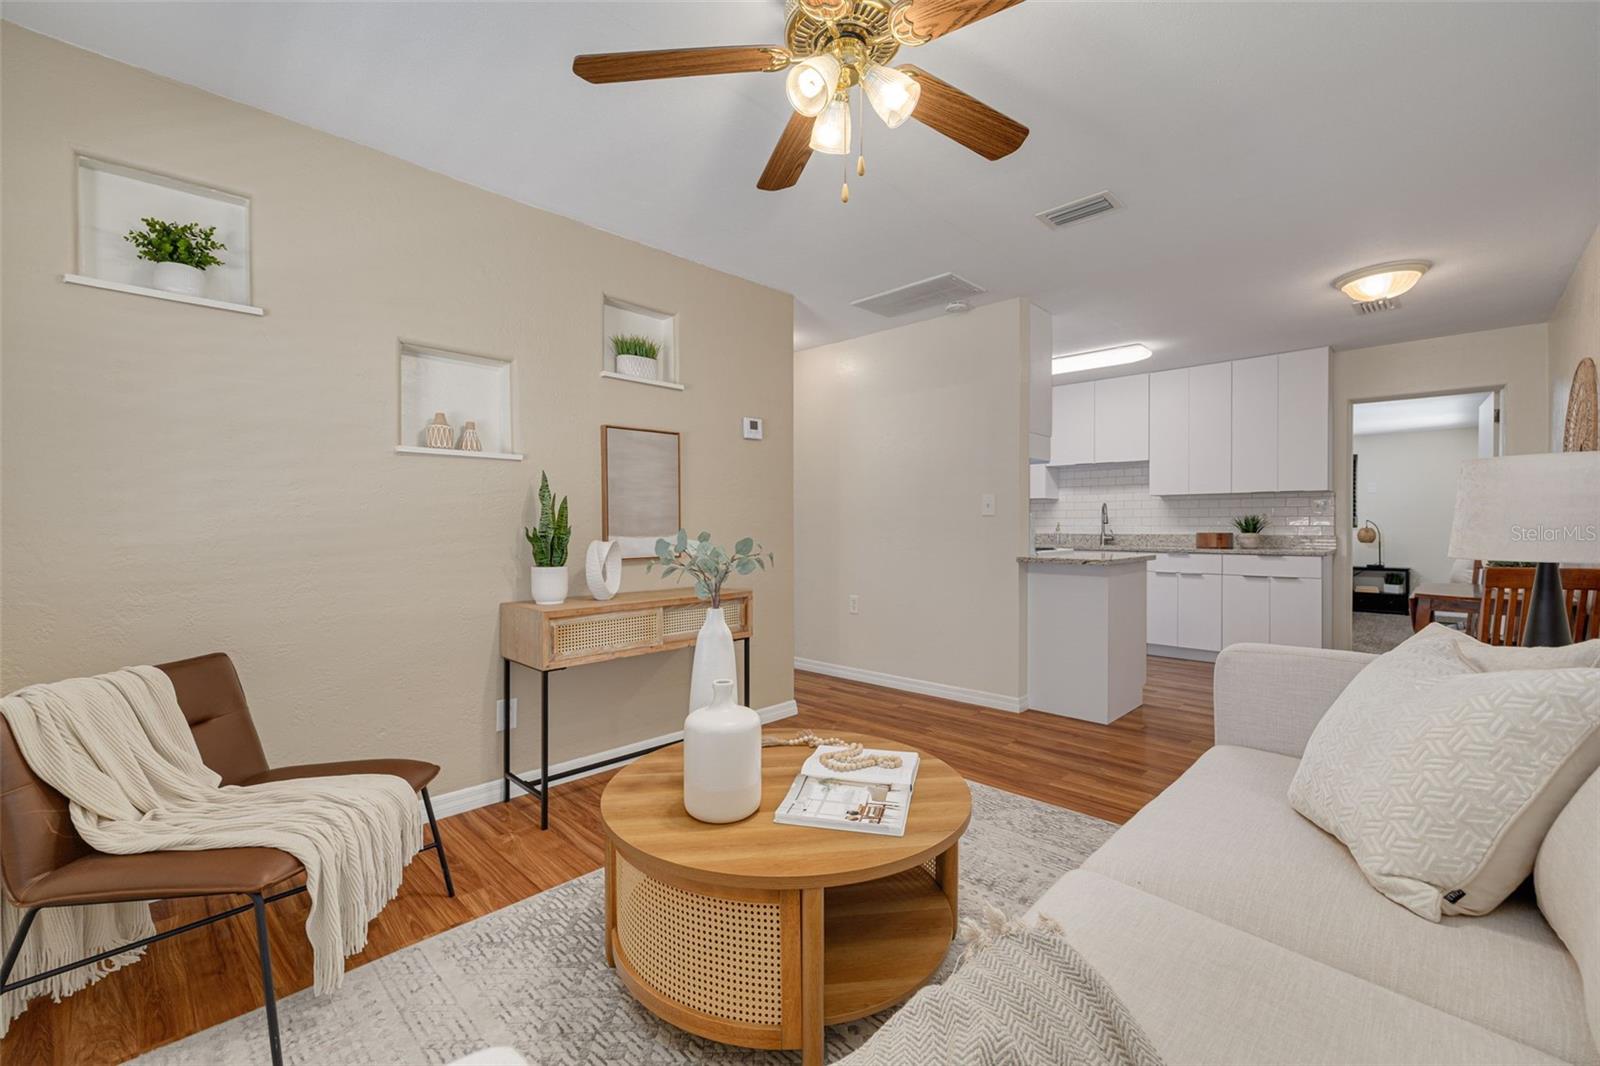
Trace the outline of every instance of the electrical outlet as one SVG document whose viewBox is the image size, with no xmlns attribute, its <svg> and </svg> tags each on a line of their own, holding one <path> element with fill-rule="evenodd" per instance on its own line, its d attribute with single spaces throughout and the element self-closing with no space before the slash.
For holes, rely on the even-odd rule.
<svg viewBox="0 0 1600 1066">
<path fill-rule="evenodd" d="M 996 515 L 996 502 L 994 494 L 986 494 L 981 495 L 980 502 L 980 516 L 989 517 Z"/>
<path fill-rule="evenodd" d="M 501 732 L 505 730 L 505 700 L 496 700 L 496 731 Z M 511 726 L 514 730 L 517 725 L 517 698 L 511 698 Z"/>
<path fill-rule="evenodd" d="M 853 615 L 859 614 L 859 596 L 855 594 L 848 595 L 848 612 Z"/>
</svg>

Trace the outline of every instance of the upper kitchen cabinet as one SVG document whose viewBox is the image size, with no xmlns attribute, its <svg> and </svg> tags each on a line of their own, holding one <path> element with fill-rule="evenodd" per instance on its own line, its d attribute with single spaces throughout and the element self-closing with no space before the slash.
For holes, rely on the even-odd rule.
<svg viewBox="0 0 1600 1066">
<path fill-rule="evenodd" d="M 1128 462 L 1147 460 L 1149 455 L 1149 374 L 1094 381 L 1094 462 Z"/>
<path fill-rule="evenodd" d="M 1149 492 L 1157 496 L 1185 494 L 1189 492 L 1189 368 L 1152 373 L 1149 382 Z"/>
<path fill-rule="evenodd" d="M 1219 363 L 1150 374 L 1149 397 L 1149 482 L 1151 495 L 1225 493 L 1231 490 L 1231 364 Z"/>
<path fill-rule="evenodd" d="M 1274 355 L 1232 362 L 1232 454 L 1230 491 L 1234 493 L 1269 492 L 1278 490 L 1278 436 L 1279 414 L 1278 389 L 1278 357 Z"/>
<path fill-rule="evenodd" d="M 1050 315 L 1035 305 L 1027 304 L 1028 392 L 1028 455 L 1031 463 L 1046 463 L 1052 459 L 1053 395 L 1052 385 L 1053 325 Z"/>
<path fill-rule="evenodd" d="M 1092 381 L 1072 384 L 1054 386 L 1053 393 L 1052 445 L 1049 464 L 1053 466 L 1074 465 L 1095 462 L 1095 385 Z"/>
<path fill-rule="evenodd" d="M 1279 490 L 1327 491 L 1331 488 L 1329 348 L 1323 347 L 1278 355 L 1277 373 L 1277 486 Z"/>
<path fill-rule="evenodd" d="M 1029 464 L 1029 500 L 1053 501 L 1058 498 L 1058 493 L 1055 487 L 1054 478 L 1048 467 L 1042 464 Z"/>
</svg>

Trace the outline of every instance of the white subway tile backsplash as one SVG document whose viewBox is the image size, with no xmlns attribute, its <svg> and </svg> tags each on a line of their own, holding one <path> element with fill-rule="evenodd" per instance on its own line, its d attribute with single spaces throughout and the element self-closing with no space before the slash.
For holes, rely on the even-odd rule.
<svg viewBox="0 0 1600 1066">
<path fill-rule="evenodd" d="M 1053 533 L 1058 522 L 1063 533 L 1098 533 L 1100 526 L 1100 505 L 1106 503 L 1112 530 L 1129 533 L 1185 533 L 1232 530 L 1232 517 L 1250 513 L 1264 514 L 1268 520 L 1267 533 L 1332 539 L 1334 518 L 1332 494 L 1270 493 L 1245 495 L 1151 497 L 1147 462 L 1056 468 L 1051 471 L 1059 495 L 1056 500 L 1034 500 L 1030 506 L 1032 528 L 1037 533 Z"/>
</svg>

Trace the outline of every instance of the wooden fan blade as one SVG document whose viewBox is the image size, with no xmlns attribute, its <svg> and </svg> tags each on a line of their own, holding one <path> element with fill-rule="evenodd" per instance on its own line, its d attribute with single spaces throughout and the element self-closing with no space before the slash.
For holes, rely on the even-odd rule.
<svg viewBox="0 0 1600 1066">
<path fill-rule="evenodd" d="M 891 11 L 891 27 L 895 37 L 905 45 L 919 45 L 1017 5 L 1023 0 L 904 0 Z"/>
<path fill-rule="evenodd" d="M 781 70 L 788 66 L 790 58 L 788 50 L 775 46 L 726 46 L 582 55 L 573 60 L 573 72 L 590 83 L 609 83 L 692 76 Z"/>
<path fill-rule="evenodd" d="M 794 112 L 790 117 L 757 183 L 757 188 L 768 191 L 776 191 L 792 187 L 798 180 L 812 153 L 809 143 L 811 130 L 814 119 Z"/>
<path fill-rule="evenodd" d="M 898 69 L 914 78 L 921 87 L 920 96 L 911 117 L 990 160 L 996 160 L 1010 154 L 1020 147 L 1028 135 L 1028 128 L 915 66 L 906 64 Z"/>
</svg>

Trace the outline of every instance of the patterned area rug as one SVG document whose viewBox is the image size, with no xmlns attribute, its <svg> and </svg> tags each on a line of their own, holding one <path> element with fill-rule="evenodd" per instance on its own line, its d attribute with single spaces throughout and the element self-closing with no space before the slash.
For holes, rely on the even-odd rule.
<svg viewBox="0 0 1600 1066">
<path fill-rule="evenodd" d="M 634 1001 L 602 958 L 603 872 L 596 871 L 362 966 L 348 974 L 338 994 L 318 999 L 307 989 L 279 1002 L 285 1061 L 293 1066 L 371 1063 L 443 1063 L 487 1046 L 510 1045 L 537 1064 L 797 1063 L 799 1052 L 759 1052 L 705 1041 L 664 1024 Z M 985 903 L 1020 916 L 1062 874 L 1076 867 L 1113 833 L 1113 823 L 973 783 L 973 818 L 961 844 L 961 911 L 964 922 L 980 914 Z M 269 1062 L 263 1012 L 258 1010 L 142 1056 L 138 1063 L 200 1065 Z M 857 1048 L 892 1012 L 828 1029 L 829 1061 Z"/>
<path fill-rule="evenodd" d="M 1389 651 L 1413 635 L 1413 630 L 1409 616 L 1371 612 L 1353 612 L 1352 648 L 1357 651 L 1379 654 Z"/>
</svg>

